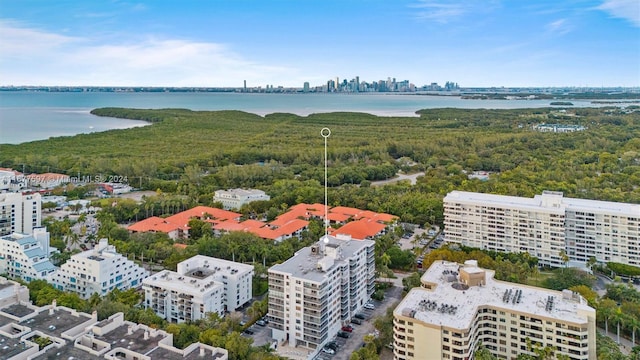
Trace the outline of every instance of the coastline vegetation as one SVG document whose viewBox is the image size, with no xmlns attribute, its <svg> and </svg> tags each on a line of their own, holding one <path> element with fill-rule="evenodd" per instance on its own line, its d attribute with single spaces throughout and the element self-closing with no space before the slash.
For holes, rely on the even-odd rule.
<svg viewBox="0 0 640 360">
<path fill-rule="evenodd" d="M 74 176 L 105 174 L 127 177 L 133 186 L 156 191 L 139 203 L 121 198 L 110 206 L 100 204 L 98 237 L 108 237 L 120 252 L 146 263 L 168 268 L 197 253 L 250 262 L 256 265 L 255 294 L 264 293 L 266 268 L 291 256 L 298 249 L 316 240 L 323 229 L 315 222 L 303 238 L 274 245 L 243 232 L 214 236 L 196 220 L 188 224 L 201 233 L 186 241 L 187 248 L 179 251 L 164 234 L 129 234 L 119 225 L 152 216 L 173 214 L 197 204 L 215 206 L 212 193 L 220 188 L 251 187 L 266 190 L 272 200 L 250 203 L 240 210 L 244 217 L 272 219 L 296 203 L 323 203 L 323 140 L 319 130 L 328 126 L 333 133 L 328 139 L 328 177 L 330 205 L 349 206 L 397 215 L 402 221 L 426 226 L 443 223 L 442 197 L 452 189 L 531 197 L 545 190 L 564 191 L 565 196 L 635 203 L 640 203 L 640 113 L 612 107 L 593 109 L 577 108 L 560 114 L 554 109 L 482 110 L 438 109 L 419 111 L 419 118 L 383 117 L 354 113 L 317 114 L 304 117 L 288 114 L 272 114 L 264 117 L 237 111 L 200 112 L 177 109 L 158 110 L 98 109 L 93 113 L 154 122 L 151 126 L 53 139 L 24 144 L 0 146 L 0 166 L 20 169 L 23 163 L 29 172 L 59 171 Z M 602 299 L 588 292 L 593 279 L 570 269 L 540 274 L 533 259 L 520 254 L 481 253 L 478 249 L 444 249 L 431 252 L 425 259 L 425 267 L 434 259 L 460 260 L 476 258 L 482 266 L 496 270 L 496 278 L 557 288 L 569 286 L 580 292 L 598 308 L 598 322 L 605 327 L 621 324 L 621 335 L 633 337 L 636 329 L 628 323 L 640 319 L 631 309 L 637 309 L 637 300 L 617 303 L 613 299 L 629 295 L 613 285 Z M 194 324 L 167 324 L 147 313 L 130 310 L 112 301 L 90 306 L 81 302 L 73 305 L 80 308 L 103 308 L 102 317 L 126 309 L 126 318 L 157 326 L 180 336 L 177 343 L 181 346 L 200 340 L 211 345 L 237 338 L 240 330 L 231 318 L 227 331 L 208 335 L 201 331 L 217 319 Z M 408 251 L 398 251 L 395 241 L 402 235 L 400 230 L 376 240 L 376 272 L 380 278 L 392 276 L 391 270 L 411 270 L 416 255 Z M 532 125 L 548 122 L 583 125 L 587 130 L 573 133 L 544 133 L 533 131 Z M 405 181 L 374 187 L 373 182 L 394 177 L 398 172 L 409 173 L 423 172 L 414 186 Z M 63 236 L 70 225 L 51 220 L 52 245 L 64 248 Z M 267 355 L 247 342 L 233 349 L 243 359 Z M 471 179 L 468 175 L 474 171 L 490 172 L 489 180 Z M 71 186 L 61 190 L 82 197 L 81 191 Z M 417 273 L 404 284 L 409 287 L 420 278 Z M 378 352 L 384 343 L 374 343 Z M 624 313 L 624 319 L 610 314 Z"/>
</svg>

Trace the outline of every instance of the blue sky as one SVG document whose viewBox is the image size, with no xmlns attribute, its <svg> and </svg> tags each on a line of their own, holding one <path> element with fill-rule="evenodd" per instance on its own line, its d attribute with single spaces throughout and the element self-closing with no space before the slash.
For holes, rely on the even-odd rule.
<svg viewBox="0 0 640 360">
<path fill-rule="evenodd" d="M 375 81 L 389 77 L 410 81 L 419 86 L 433 82 L 453 81 L 465 86 L 640 86 L 640 0 L 450 0 L 278 0 L 142 1 L 0 0 L 0 85 L 199 86 L 241 87 L 244 79 L 249 86 L 279 85 L 301 87 L 305 80 L 316 86 L 336 77 L 349 79 L 359 76 L 361 81 Z"/>
</svg>

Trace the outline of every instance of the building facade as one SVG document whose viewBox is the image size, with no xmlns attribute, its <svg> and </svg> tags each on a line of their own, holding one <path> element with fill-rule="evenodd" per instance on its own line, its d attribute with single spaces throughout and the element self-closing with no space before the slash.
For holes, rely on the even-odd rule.
<svg viewBox="0 0 640 360">
<path fill-rule="evenodd" d="M 493 271 L 477 268 L 477 262 L 470 260 L 463 265 L 444 261 L 435 261 L 421 278 L 422 287 L 412 289 L 394 311 L 394 360 L 434 359 L 462 360 L 472 358 L 475 351 L 482 345 L 499 359 L 515 360 L 520 354 L 534 355 L 534 348 L 553 347 L 556 355 L 565 355 L 574 360 L 596 360 L 596 313 L 580 295 L 569 290 L 556 291 L 494 280 Z"/>
<path fill-rule="evenodd" d="M 0 193 L 0 236 L 9 235 L 13 233 L 27 234 L 32 234 L 34 228 L 40 227 L 41 221 L 41 196 L 37 193 L 24 195 L 20 193 Z"/>
<path fill-rule="evenodd" d="M 95 248 L 74 255 L 55 272 L 49 275 L 49 282 L 60 290 L 74 292 L 84 299 L 88 299 L 95 293 L 102 296 L 115 289 L 123 290 L 140 287 L 144 278 L 149 277 L 149 272 L 117 252 L 113 245 L 109 245 L 107 239 L 101 239 Z"/>
<path fill-rule="evenodd" d="M 238 210 L 245 204 L 255 201 L 269 201 L 271 197 L 261 190 L 251 189 L 232 189 L 230 190 L 219 190 L 215 191 L 213 200 L 216 202 L 221 202 L 225 210 Z"/>
<path fill-rule="evenodd" d="M 272 331 L 272 338 L 293 347 L 301 347 L 316 353 L 330 339 L 334 337 L 343 325 L 349 323 L 351 319 L 365 304 L 373 293 L 375 276 L 374 241 L 368 240 L 352 240 L 347 236 L 324 236 L 320 241 L 310 247 L 303 248 L 285 262 L 271 267 L 268 272 L 269 280 L 269 305 L 268 314 Z"/>
<path fill-rule="evenodd" d="M 144 325 L 124 320 L 124 314 L 120 312 L 100 321 L 96 312 L 89 314 L 57 305 L 57 301 L 53 299 L 52 304 L 40 307 L 32 305 L 29 301 L 29 292 L 28 288 L 0 277 L 0 353 L 0 359 L 13 360 L 40 359 L 104 359 L 149 360 L 153 359 L 172 360 L 204 359 L 217 360 L 228 360 L 227 350 L 200 343 L 194 343 L 182 348 L 173 347 L 173 334 Z M 37 340 L 39 338 L 47 338 L 47 343 Z"/>
<path fill-rule="evenodd" d="M 166 270 L 149 277 L 143 281 L 143 287 L 145 294 L 145 306 L 151 309 L 160 316 L 171 322 L 179 322 L 192 321 L 204 318 L 207 313 L 215 312 L 222 316 L 226 313 L 238 309 L 252 299 L 252 283 L 254 266 L 205 256 L 197 255 L 178 264 L 176 272 Z"/>
<path fill-rule="evenodd" d="M 557 267 L 566 265 L 560 253 L 565 253 L 571 261 L 586 263 L 592 256 L 599 262 L 616 262 L 640 266 L 640 205 L 569 198 L 565 198 L 562 193 L 546 191 L 531 198 L 453 191 L 444 198 L 445 241 L 485 249 L 504 252 L 526 252 L 539 259 L 540 264 Z"/>
<path fill-rule="evenodd" d="M 48 276 L 54 272 L 56 268 L 49 259 L 50 255 L 58 250 L 52 251 L 49 244 L 49 234 L 44 227 L 33 228 L 33 233 L 29 235 L 15 233 L 0 237 L 0 273 L 5 274 L 12 278 L 20 278 L 27 282 L 38 279 L 46 280 Z"/>
</svg>

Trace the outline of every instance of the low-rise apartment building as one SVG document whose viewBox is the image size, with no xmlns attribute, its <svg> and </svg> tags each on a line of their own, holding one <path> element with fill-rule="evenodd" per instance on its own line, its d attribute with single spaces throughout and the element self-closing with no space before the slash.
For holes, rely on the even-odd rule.
<svg viewBox="0 0 640 360">
<path fill-rule="evenodd" d="M 192 321 L 204 318 L 207 313 L 215 312 L 222 316 L 226 313 L 238 309 L 252 299 L 253 266 L 211 257 L 198 255 L 177 264 L 177 272 L 165 270 L 146 278 L 143 282 L 143 287 L 145 294 L 145 306 L 152 309 L 158 315 L 171 322 L 179 322 Z"/>
<path fill-rule="evenodd" d="M 330 339 L 334 337 L 343 325 L 348 323 L 355 314 L 360 311 L 373 293 L 375 276 L 374 241 L 368 240 L 353 240 L 348 236 L 324 236 L 316 244 L 299 250 L 294 256 L 283 263 L 271 267 L 268 272 L 269 280 L 269 303 L 268 314 L 272 331 L 272 338 L 289 346 L 305 348 L 311 352 L 317 352 Z"/>
<path fill-rule="evenodd" d="M 173 346 L 173 335 L 162 330 L 154 329 L 145 325 L 124 321 L 124 313 L 117 313 L 99 322 L 97 313 L 89 314 L 76 311 L 56 304 L 56 299 L 49 305 L 38 307 L 29 303 L 29 289 L 0 277 L 0 345 L 0 359 L 15 360 L 42 359 L 74 359 L 93 360 L 106 359 L 149 360 L 153 359 L 174 360 L 193 360 L 197 359 L 228 360 L 228 350 L 194 342 L 181 350 Z"/>
<path fill-rule="evenodd" d="M 556 355 L 565 355 L 574 360 L 596 360 L 596 313 L 580 295 L 569 290 L 556 291 L 494 280 L 494 271 L 479 268 L 476 261 L 471 260 L 462 265 L 451 262 L 435 261 L 421 278 L 422 287 L 412 289 L 394 311 L 394 360 L 433 359 L 462 360 L 471 358 L 480 345 L 486 348 L 499 359 L 515 360 L 519 354 L 533 354 L 533 348 L 553 347 Z"/>
<path fill-rule="evenodd" d="M 593 256 L 598 262 L 616 262 L 640 266 L 640 205 L 623 203 L 569 198 L 565 198 L 562 193 L 546 191 L 532 198 L 454 191 L 444 197 L 445 241 L 499 252 L 526 252 L 539 259 L 540 264 L 557 267 L 565 266 L 561 254 L 561 250 L 573 261 L 585 263 Z"/>
<path fill-rule="evenodd" d="M 123 290 L 140 287 L 143 279 L 149 276 L 149 272 L 117 252 L 113 245 L 109 245 L 107 239 L 101 239 L 95 248 L 74 255 L 55 272 L 49 275 L 49 282 L 59 290 L 75 292 L 85 300 L 95 293 L 102 296 L 115 289 Z"/>
<path fill-rule="evenodd" d="M 53 253 L 58 251 L 51 251 L 49 240 L 49 234 L 44 227 L 33 228 L 33 233 L 29 235 L 15 233 L 0 237 L 0 274 L 6 274 L 12 278 L 19 278 L 27 282 L 38 279 L 44 280 L 57 269 L 51 262 L 48 257 Z"/>
<path fill-rule="evenodd" d="M 213 201 L 222 203 L 225 210 L 239 210 L 244 205 L 256 201 L 269 201 L 271 197 L 264 192 L 265 191 L 254 189 L 232 189 L 228 190 L 219 190 L 215 191 Z"/>
</svg>

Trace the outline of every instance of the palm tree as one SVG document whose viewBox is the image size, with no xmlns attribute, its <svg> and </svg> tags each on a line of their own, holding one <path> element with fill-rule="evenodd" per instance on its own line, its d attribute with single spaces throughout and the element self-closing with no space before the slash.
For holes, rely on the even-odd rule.
<svg viewBox="0 0 640 360">
<path fill-rule="evenodd" d="M 80 242 L 80 238 L 78 234 L 76 233 L 71 233 L 68 239 L 69 243 L 68 242 L 69 247 L 72 247 L 74 245 L 78 245 Z"/>
<path fill-rule="evenodd" d="M 633 316 L 629 316 L 627 320 L 627 327 L 628 325 L 631 330 L 632 334 L 632 346 L 635 347 L 635 336 L 636 332 L 640 327 L 640 322 L 637 318 Z"/>
<path fill-rule="evenodd" d="M 564 264 L 564 268 L 566 268 L 569 260 L 569 258 L 565 251 L 566 250 L 560 250 L 559 255 L 561 259 Z"/>
<path fill-rule="evenodd" d="M 626 315 L 622 312 L 620 307 L 617 307 L 611 316 L 611 318 L 612 322 L 616 323 L 617 327 L 617 343 L 620 344 L 620 328 L 626 321 Z"/>
<path fill-rule="evenodd" d="M 601 301 L 598 305 L 597 314 L 600 314 L 605 323 L 605 332 L 608 336 L 608 320 L 611 319 L 617 305 L 615 301 L 607 298 Z"/>
</svg>

